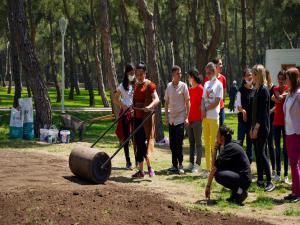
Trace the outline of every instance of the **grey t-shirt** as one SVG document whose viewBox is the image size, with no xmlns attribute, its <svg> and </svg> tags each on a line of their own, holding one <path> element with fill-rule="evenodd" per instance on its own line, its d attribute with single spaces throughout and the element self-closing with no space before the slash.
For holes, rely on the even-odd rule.
<svg viewBox="0 0 300 225">
<path fill-rule="evenodd" d="M 171 82 L 168 84 L 165 93 L 165 98 L 164 96 L 165 101 L 168 101 L 169 116 L 168 120 L 170 125 L 177 125 L 183 123 L 187 117 L 186 102 L 186 101 L 190 99 L 187 85 L 183 82 L 181 81 L 176 85 L 175 85 Z"/>
</svg>

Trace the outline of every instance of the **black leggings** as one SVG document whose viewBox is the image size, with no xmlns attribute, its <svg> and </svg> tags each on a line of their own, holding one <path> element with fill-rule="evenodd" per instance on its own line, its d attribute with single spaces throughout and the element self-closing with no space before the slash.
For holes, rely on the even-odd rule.
<svg viewBox="0 0 300 225">
<path fill-rule="evenodd" d="M 126 114 L 122 116 L 123 132 L 124 136 L 124 140 L 125 140 L 130 136 L 129 127 L 130 124 L 127 124 L 132 122 L 127 120 L 127 116 Z M 129 151 L 129 142 L 127 142 L 124 146 L 124 150 L 126 161 L 127 163 L 131 163 Z"/>
<path fill-rule="evenodd" d="M 215 175 L 215 178 L 216 182 L 229 189 L 232 190 L 233 193 L 236 193 L 239 187 L 243 189 L 243 190 L 247 190 L 250 187 L 251 181 L 244 178 L 244 177 L 237 173 L 229 170 L 224 170 L 222 171 L 217 171 Z"/>
<path fill-rule="evenodd" d="M 271 182 L 271 171 L 268 158 L 266 154 L 266 147 L 267 141 L 267 137 L 268 136 L 259 134 L 257 138 L 257 139 L 254 140 L 254 147 L 256 158 L 257 172 L 258 180 L 256 181 L 261 182 L 262 182 L 264 173 L 265 172 L 267 180 L 267 182 Z"/>
<path fill-rule="evenodd" d="M 136 159 L 138 163 L 142 163 L 147 156 L 147 147 L 146 140 L 147 140 L 145 131 L 143 127 L 139 129 L 139 131 L 135 134 L 136 152 Z M 135 119 L 134 124 L 134 128 L 136 129 L 143 121 L 143 119 Z"/>
</svg>

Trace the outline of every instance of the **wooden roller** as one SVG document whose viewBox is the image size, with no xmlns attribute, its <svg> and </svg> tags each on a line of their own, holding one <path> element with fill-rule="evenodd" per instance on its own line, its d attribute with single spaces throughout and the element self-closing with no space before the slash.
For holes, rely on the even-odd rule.
<svg viewBox="0 0 300 225">
<path fill-rule="evenodd" d="M 104 162 L 108 160 L 109 156 L 105 152 L 101 152 L 96 149 L 87 147 L 77 146 L 72 151 L 69 157 L 69 167 L 73 174 L 81 178 L 98 184 L 102 184 L 106 182 L 109 178 L 111 173 L 111 160 L 103 167 Z"/>
</svg>

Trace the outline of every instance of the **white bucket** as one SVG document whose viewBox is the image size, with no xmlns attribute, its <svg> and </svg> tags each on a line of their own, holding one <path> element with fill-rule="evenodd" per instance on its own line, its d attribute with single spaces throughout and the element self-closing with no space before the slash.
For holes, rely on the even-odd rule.
<svg viewBox="0 0 300 225">
<path fill-rule="evenodd" d="M 40 141 L 44 142 L 48 142 L 47 141 L 49 130 L 44 128 L 41 128 L 40 131 Z"/>
<path fill-rule="evenodd" d="M 53 143 L 57 143 L 58 137 L 58 133 L 60 132 L 56 129 L 49 129 L 48 132 L 48 143 L 52 144 Z"/>
<path fill-rule="evenodd" d="M 70 131 L 68 130 L 61 130 L 60 133 L 61 142 L 67 144 L 69 143 L 70 139 Z"/>
</svg>

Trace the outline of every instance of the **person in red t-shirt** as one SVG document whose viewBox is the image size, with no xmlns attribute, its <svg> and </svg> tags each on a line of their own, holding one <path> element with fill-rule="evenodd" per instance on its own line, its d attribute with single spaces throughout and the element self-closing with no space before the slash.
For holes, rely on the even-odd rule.
<svg viewBox="0 0 300 225">
<path fill-rule="evenodd" d="M 201 141 L 202 133 L 202 120 L 201 107 L 203 91 L 203 87 L 201 84 L 202 79 L 200 78 L 198 70 L 194 68 L 188 71 L 188 79 L 191 86 L 189 89 L 190 101 L 190 111 L 188 117 L 189 124 L 188 129 L 189 138 L 190 146 L 190 161 L 189 165 L 187 169 L 194 173 L 200 172 L 199 171 L 201 163 L 202 151 L 202 139 Z M 196 164 L 195 161 L 195 149 L 196 151 Z"/>
<path fill-rule="evenodd" d="M 226 94 L 227 83 L 226 78 L 225 76 L 221 74 L 223 66 L 222 61 L 220 58 L 216 58 L 211 61 L 216 65 L 216 71 L 218 75 L 217 78 L 222 84 L 223 86 L 223 99 L 221 99 L 220 104 L 219 122 L 219 126 L 221 126 L 224 124 L 225 116 L 224 105 L 224 101 Z M 204 83 L 208 81 L 210 79 L 206 76 L 205 75 L 204 82 Z"/>
<path fill-rule="evenodd" d="M 285 128 L 284 124 L 285 124 L 284 118 L 283 105 L 286 97 L 288 93 L 288 87 L 285 83 L 286 79 L 285 73 L 284 71 L 280 71 L 277 77 L 279 86 L 274 87 L 274 94 L 271 99 L 275 102 L 274 119 L 273 123 L 274 127 L 274 137 L 276 152 L 276 174 L 274 178 L 275 181 L 280 181 L 281 179 L 280 175 L 281 171 L 281 149 L 280 145 L 281 139 L 281 134 L 283 138 L 283 144 L 284 166 L 284 181 L 289 184 L 288 177 L 288 157 L 286 148 L 285 137 Z"/>
</svg>

